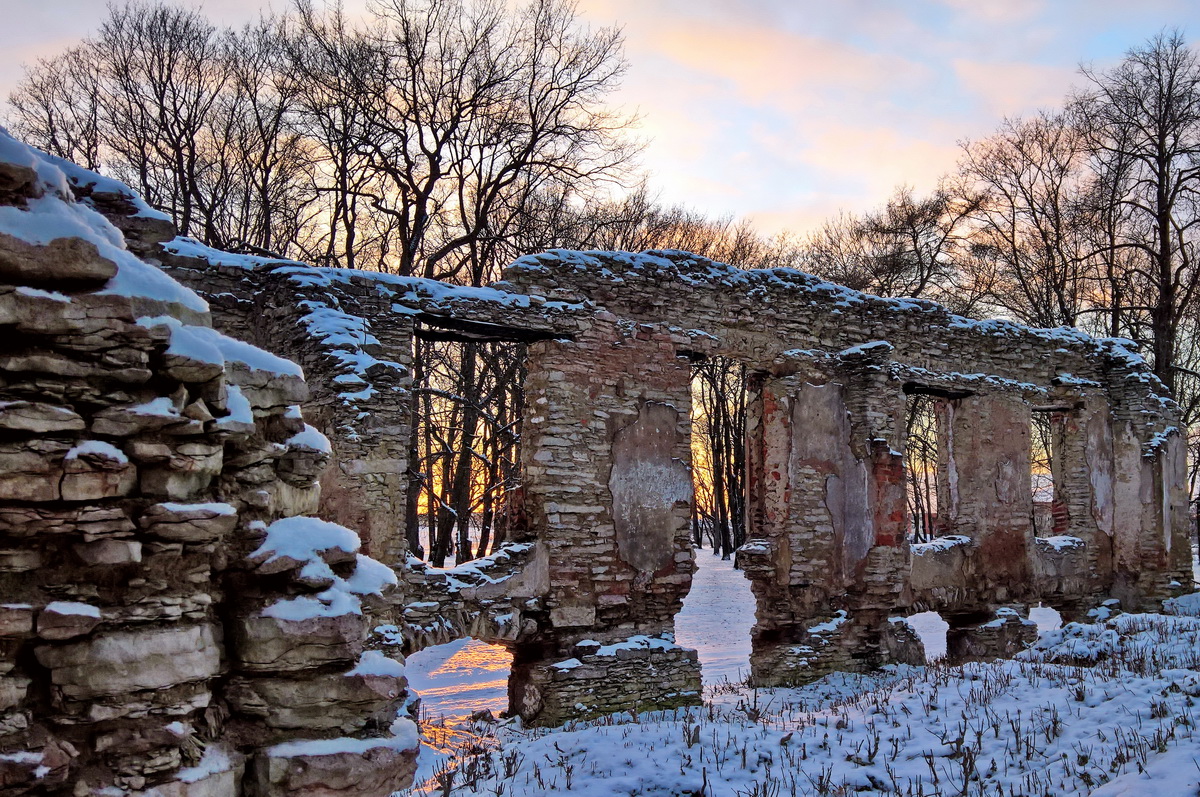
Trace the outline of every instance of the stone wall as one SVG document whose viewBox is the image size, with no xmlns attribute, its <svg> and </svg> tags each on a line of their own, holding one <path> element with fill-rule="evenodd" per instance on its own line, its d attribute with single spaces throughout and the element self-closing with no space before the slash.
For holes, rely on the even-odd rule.
<svg viewBox="0 0 1200 797">
<path fill-rule="evenodd" d="M 169 224 L 117 184 L 26 148 L 0 131 L 0 467 L 0 790 L 3 794 L 136 795 L 167 797 L 303 795 L 385 795 L 412 782 L 417 742 L 415 724 L 399 713 L 407 698 L 402 664 L 365 649 L 369 615 L 398 580 L 391 570 L 361 554 L 354 531 L 305 516 L 318 508 L 318 476 L 329 456 L 328 443 L 299 410 L 309 394 L 299 366 L 213 330 L 205 301 L 138 258 L 174 235 Z M 123 219 L 124 236 L 92 208 L 105 209 Z"/>
<path fill-rule="evenodd" d="M 965 320 L 928 301 L 872 297 L 787 269 L 747 271 L 681 252 L 613 253 L 550 252 L 520 259 L 489 288 L 460 288 L 420 279 L 318 268 L 216 252 L 142 222 L 137 198 L 93 189 L 88 198 L 133 239 L 132 248 L 210 300 L 217 328 L 302 363 L 313 389 L 302 410 L 332 444 L 316 511 L 362 532 L 366 549 L 397 571 L 402 585 L 381 620 L 408 651 L 468 632 L 507 645 L 513 652 L 512 707 L 530 722 L 561 722 L 578 702 L 591 712 L 693 700 L 698 681 L 693 657 L 659 645 L 636 651 L 635 637 L 669 643 L 673 619 L 690 585 L 690 364 L 718 354 L 744 364 L 751 380 L 747 426 L 749 543 L 738 553 L 758 601 L 752 668 L 758 684 L 804 682 L 833 669 L 862 669 L 920 658 L 919 644 L 895 620 L 925 607 L 947 613 L 965 656 L 980 656 L 1021 636 L 990 631 L 1001 610 L 1039 599 L 1079 612 L 1115 594 L 1128 606 L 1152 605 L 1189 576 L 1183 446 L 1176 407 L 1129 341 L 1095 340 L 1074 329 L 1038 330 L 1007 322 Z M 409 354 L 414 335 L 530 343 L 523 433 L 529 547 L 465 569 L 437 571 L 409 560 L 404 533 L 413 417 Z M 903 412 L 913 393 L 937 397 L 940 422 L 941 539 L 916 547 L 906 542 Z M 1032 523 L 1029 428 L 1033 412 L 1048 412 L 1056 435 L 1052 536 L 1037 538 Z M 592 703 L 575 699 L 596 686 L 605 671 L 626 679 L 628 699 L 610 689 Z M 595 656 L 589 645 L 626 653 Z"/>
</svg>

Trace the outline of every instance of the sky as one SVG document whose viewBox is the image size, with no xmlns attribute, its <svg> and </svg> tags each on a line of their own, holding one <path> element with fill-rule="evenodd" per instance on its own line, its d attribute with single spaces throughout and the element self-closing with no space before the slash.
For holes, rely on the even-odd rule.
<svg viewBox="0 0 1200 797">
<path fill-rule="evenodd" d="M 808 231 L 839 211 L 862 212 L 882 204 L 897 186 L 907 183 L 920 192 L 931 190 L 941 175 L 953 169 L 963 141 L 984 137 L 1004 119 L 1058 106 L 1073 86 L 1081 85 L 1080 63 L 1103 69 L 1164 28 L 1179 27 L 1193 42 L 1200 33 L 1200 3 L 1190 0 L 853 0 L 578 0 L 582 22 L 595 27 L 617 25 L 623 30 L 629 68 L 612 104 L 640 116 L 639 136 L 649 141 L 642 161 L 662 202 L 684 204 L 713 216 L 750 217 L 764 232 Z M 57 52 L 96 29 L 106 12 L 102 0 L 0 0 L 0 97 L 6 97 L 21 75 L 21 65 Z M 287 8 L 287 0 L 209 0 L 197 3 L 216 22 L 240 26 L 268 7 Z M 345 0 L 348 8 L 361 7 L 366 0 Z"/>
</svg>

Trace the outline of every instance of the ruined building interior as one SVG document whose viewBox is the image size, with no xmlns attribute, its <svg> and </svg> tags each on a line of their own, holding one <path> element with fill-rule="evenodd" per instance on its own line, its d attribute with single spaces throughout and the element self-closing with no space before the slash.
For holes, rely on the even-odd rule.
<svg viewBox="0 0 1200 797">
<path fill-rule="evenodd" d="M 1026 608 L 1041 601 L 1072 617 L 1115 597 L 1128 607 L 1148 606 L 1190 581 L 1184 446 L 1175 405 L 1129 342 L 958 317 L 932 302 L 872 297 L 790 270 L 744 270 L 681 252 L 547 252 L 516 260 L 499 283 L 483 289 L 223 253 L 177 236 L 170 222 L 120 184 L 0 136 L 0 724 L 0 792 L 162 795 L 385 795 L 411 782 L 418 739 L 399 655 L 469 635 L 511 650 L 510 708 L 527 723 L 548 725 L 617 711 L 699 704 L 702 690 L 696 652 L 674 644 L 673 624 L 694 573 L 691 533 L 691 364 L 717 355 L 744 364 L 750 377 L 746 433 L 748 541 L 737 553 L 757 603 L 750 676 L 760 686 L 806 683 L 827 673 L 925 661 L 904 615 L 935 609 L 950 622 L 949 653 L 959 660 L 1006 655 L 1030 639 Z M 430 567 L 407 551 L 405 513 L 412 415 L 410 357 L 414 335 L 527 342 L 522 458 L 525 528 L 491 556 L 449 570 Z M 909 542 L 904 467 L 906 402 L 911 395 L 932 396 L 938 417 L 939 536 L 929 543 Z M 1055 451 L 1051 535 L 1034 536 L 1030 461 L 1033 414 L 1048 417 Z"/>
</svg>

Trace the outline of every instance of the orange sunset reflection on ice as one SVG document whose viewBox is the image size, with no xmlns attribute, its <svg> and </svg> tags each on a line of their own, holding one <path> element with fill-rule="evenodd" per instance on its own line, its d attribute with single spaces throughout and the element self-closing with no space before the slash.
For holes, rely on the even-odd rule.
<svg viewBox="0 0 1200 797">
<path fill-rule="evenodd" d="M 451 643 L 430 648 L 407 657 L 406 672 L 410 685 L 421 697 L 423 714 L 430 719 L 440 718 L 455 719 L 467 717 L 476 711 L 489 710 L 496 716 L 507 708 L 507 686 L 512 657 L 505 648 L 471 639 L 462 639 Z"/>
</svg>

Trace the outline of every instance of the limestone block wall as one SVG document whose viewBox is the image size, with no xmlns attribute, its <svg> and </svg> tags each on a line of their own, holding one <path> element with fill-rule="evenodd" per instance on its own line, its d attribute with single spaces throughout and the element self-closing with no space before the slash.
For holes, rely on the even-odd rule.
<svg viewBox="0 0 1200 797">
<path fill-rule="evenodd" d="M 961 602 L 964 612 L 979 608 L 971 604 L 1004 603 L 1026 597 L 1032 586 L 1031 553 L 1033 546 L 1030 441 L 1031 420 L 1028 405 L 1013 398 L 993 395 L 977 395 L 939 404 L 950 447 L 946 502 L 940 505 L 939 520 L 949 531 L 972 538 L 986 566 L 981 574 L 986 577 L 975 585 L 980 598 Z"/>
<path fill-rule="evenodd" d="M 915 657 L 912 641 L 898 631 L 893 615 L 933 606 L 960 617 L 964 635 L 1009 601 L 1042 598 L 1080 607 L 1115 593 L 1130 606 L 1153 602 L 1188 576 L 1186 500 L 1178 410 L 1128 341 L 1094 340 L 1076 330 L 1038 330 L 1003 321 L 973 322 L 926 301 L 871 297 L 789 269 L 746 271 L 682 252 L 614 253 L 549 252 L 520 259 L 489 289 L 458 288 L 424 280 L 326 269 L 214 252 L 145 221 L 137 198 L 75 182 L 74 191 L 111 216 L 139 251 L 210 299 L 217 327 L 301 362 L 315 387 L 302 410 L 332 443 L 320 498 L 301 484 L 317 466 L 300 462 L 284 499 L 363 530 L 366 549 L 402 574 L 407 596 L 393 600 L 393 625 L 410 648 L 471 628 L 507 641 L 518 661 L 512 701 L 528 719 L 556 718 L 610 660 L 576 649 L 590 640 L 610 647 L 643 635 L 669 644 L 670 623 L 691 581 L 688 538 L 689 361 L 718 354 L 743 362 L 751 376 L 748 445 L 751 541 L 739 554 L 759 599 L 754 672 L 762 683 L 805 679 L 830 668 L 862 668 Z M 530 341 L 524 439 L 532 547 L 507 563 L 483 564 L 471 575 L 434 572 L 406 560 L 404 526 L 412 413 L 409 351 L 415 335 Z M 922 548 L 905 542 L 903 410 L 908 393 L 938 395 L 943 419 L 943 538 Z M 1056 427 L 1054 535 L 1038 542 L 1030 525 L 1029 424 L 1032 412 L 1050 412 Z M 689 659 L 652 645 L 632 657 L 690 678 Z M 667 697 L 632 676 L 637 700 Z M 200 448 L 188 453 L 202 471 L 213 453 Z"/>
<path fill-rule="evenodd" d="M 701 695 L 697 652 L 674 644 L 671 637 L 636 635 L 604 646 L 594 640 L 583 640 L 568 651 L 569 657 L 555 660 L 514 658 L 514 676 L 510 681 L 510 702 L 521 716 L 529 718 L 534 724 L 546 726 L 560 725 L 569 720 L 591 718 L 617 712 L 659 710 L 699 704 Z"/>
<path fill-rule="evenodd" d="M 856 350 L 839 357 L 808 358 L 791 365 L 796 374 L 756 382 L 748 427 L 750 462 L 750 542 L 739 551 L 739 562 L 750 579 L 759 608 L 753 633 L 752 676 L 757 684 L 774 685 L 807 681 L 833 670 L 863 670 L 893 661 L 923 660 L 919 642 L 898 637 L 888 615 L 908 602 L 909 549 L 905 541 L 905 496 L 899 419 L 903 417 L 904 399 L 900 383 L 877 366 L 889 348 L 877 345 L 872 353 Z"/>
<path fill-rule="evenodd" d="M 162 237 L 164 222 L 118 184 L 26 148 L 0 131 L 0 454 L 0 790 L 8 794 L 189 796 L 306 794 L 385 795 L 411 782 L 417 742 L 414 724 L 397 713 L 406 699 L 403 665 L 364 648 L 368 614 L 397 580 L 391 570 L 360 554 L 354 531 L 303 516 L 318 505 L 317 475 L 329 455 L 327 443 L 300 413 L 307 391 L 299 366 L 212 330 L 206 302 L 141 259 L 94 207 L 133 209 L 127 229 Z"/>
<path fill-rule="evenodd" d="M 154 248 L 152 257 L 165 271 L 210 301 L 216 328 L 302 364 L 313 388 L 303 407 L 307 418 L 330 439 L 334 453 L 322 475 L 320 515 L 359 530 L 367 553 L 399 569 L 407 557 L 406 512 L 412 439 L 412 345 L 418 326 L 464 335 L 513 337 L 573 335 L 581 307 L 492 289 L 460 288 L 431 280 L 360 271 L 310 267 L 299 263 L 236 255 L 215 250 L 179 237 Z"/>
<path fill-rule="evenodd" d="M 527 510 L 536 538 L 534 560 L 546 571 L 545 614 L 540 641 L 516 647 L 512 701 L 523 716 L 543 722 L 558 722 L 579 695 L 593 689 L 597 671 L 607 659 L 582 659 L 589 666 L 566 669 L 555 662 L 570 659 L 577 643 L 617 644 L 641 635 L 668 641 L 694 569 L 689 528 L 692 488 L 690 470 L 690 363 L 677 352 L 691 345 L 690 339 L 659 325 L 623 323 L 602 313 L 573 340 L 545 341 L 531 345 L 523 431 Z M 645 704 L 649 694 L 681 703 L 699 700 L 699 668 L 693 652 L 677 652 L 672 646 L 651 648 L 607 660 L 618 667 L 624 692 L 598 690 L 583 703 L 591 714 Z"/>
<path fill-rule="evenodd" d="M 431 568 L 427 562 L 411 557 L 403 571 L 405 602 L 396 609 L 395 623 L 383 632 L 407 654 L 465 637 L 507 646 L 537 638 L 545 615 L 543 600 L 548 575 L 544 563 L 531 561 L 534 543 L 506 543 L 493 554 L 453 567 L 444 569 Z"/>
<path fill-rule="evenodd" d="M 169 241 L 161 262 L 210 295 L 225 322 L 278 351 L 294 352 L 320 385 L 306 408 L 333 440 L 334 463 L 325 473 L 324 515 L 363 524 L 370 548 L 398 567 L 403 558 L 404 439 L 410 428 L 405 359 L 412 337 L 434 329 L 468 335 L 532 335 L 526 420 L 526 490 L 535 523 L 533 546 L 521 559 L 520 600 L 488 581 L 471 584 L 482 600 L 448 588 L 456 578 L 415 567 L 395 624 L 411 647 L 470 628 L 509 641 L 535 689 L 517 694 L 529 717 L 554 700 L 535 697 L 573 679 L 557 666 L 582 641 L 664 633 L 688 585 L 686 531 L 681 523 L 674 538 L 652 531 L 683 518 L 683 469 L 686 458 L 686 358 L 725 355 L 746 363 L 753 383 L 748 425 L 751 543 L 739 554 L 759 598 L 755 669 L 762 682 L 803 679 L 832 667 L 861 668 L 914 657 L 912 644 L 894 629 L 893 614 L 934 607 L 960 616 L 965 629 L 1009 601 L 1044 598 L 1063 608 L 1080 607 L 1118 591 L 1126 602 L 1153 601 L 1186 575 L 1186 530 L 1177 409 L 1126 341 L 1096 341 L 1075 330 L 1033 330 L 1008 322 L 962 319 L 929 302 L 866 296 L 791 270 L 744 271 L 681 252 L 619 253 L 552 252 L 520 259 L 492 289 L 463 289 L 403 278 L 253 261 L 232 272 L 221 256 Z M 902 412 L 912 391 L 942 396 L 944 539 L 912 548 L 905 540 Z M 1057 430 L 1053 541 L 1036 541 L 1030 524 L 1029 425 L 1032 411 L 1051 412 Z M 520 622 L 503 628 L 492 619 L 510 614 Z"/>
<path fill-rule="evenodd" d="M 574 341 L 548 341 L 531 346 L 523 447 L 527 509 L 538 543 L 546 548 L 549 587 L 546 598 L 549 626 L 559 634 L 560 645 L 600 634 L 657 634 L 670 625 L 686 593 L 694 566 L 689 540 L 690 474 L 690 366 L 675 353 L 688 340 L 656 325 L 621 324 L 614 319 L 600 319 Z"/>
</svg>

